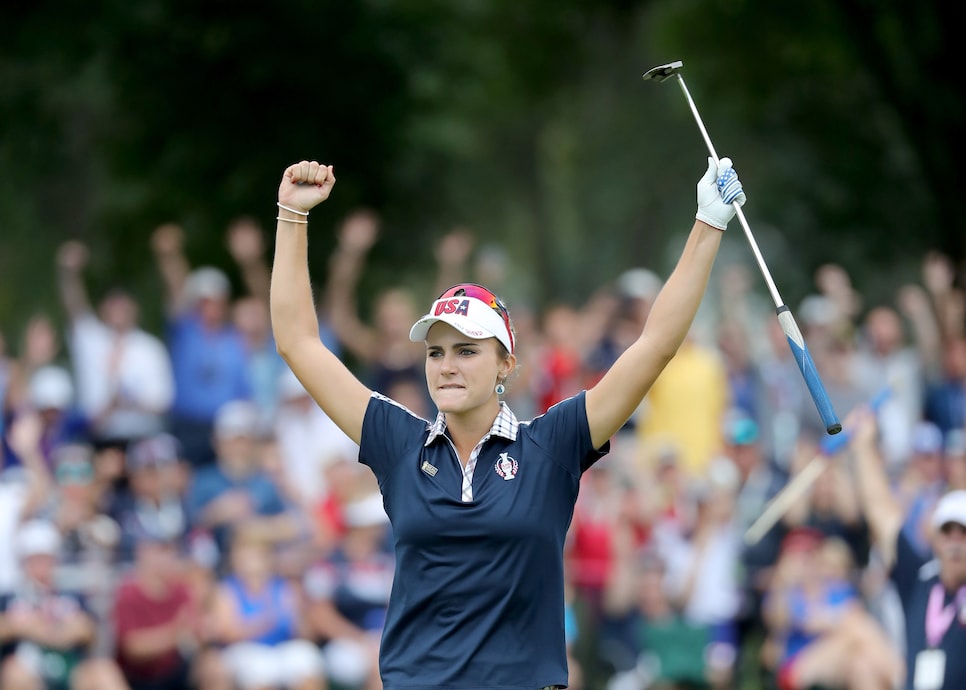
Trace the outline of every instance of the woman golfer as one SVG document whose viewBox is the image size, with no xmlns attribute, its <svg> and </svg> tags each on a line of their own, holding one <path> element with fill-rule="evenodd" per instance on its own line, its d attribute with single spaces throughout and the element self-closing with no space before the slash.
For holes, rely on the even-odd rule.
<svg viewBox="0 0 966 690">
<path fill-rule="evenodd" d="M 485 287 L 469 283 L 447 289 L 412 328 L 410 338 L 426 342 L 425 373 L 430 394 L 439 411 L 435 421 L 428 421 L 364 386 L 320 340 L 307 263 L 308 211 L 327 198 L 336 182 L 332 167 L 304 161 L 286 168 L 278 192 L 279 215 L 271 292 L 271 317 L 278 350 L 318 404 L 360 447 L 360 461 L 370 467 L 378 479 L 395 538 L 396 570 L 380 651 L 380 672 L 386 689 L 534 690 L 568 685 L 565 647 L 563 548 L 583 472 L 609 451 L 609 438 L 626 422 L 684 339 L 700 303 L 724 230 L 736 211 L 730 202 L 746 200 L 728 158 L 715 165 L 713 160 L 698 184 L 696 220 L 680 259 L 653 306 L 642 333 L 593 388 L 561 402 L 533 421 L 519 422 L 500 397 L 516 363 L 513 323 L 504 304 Z"/>
</svg>

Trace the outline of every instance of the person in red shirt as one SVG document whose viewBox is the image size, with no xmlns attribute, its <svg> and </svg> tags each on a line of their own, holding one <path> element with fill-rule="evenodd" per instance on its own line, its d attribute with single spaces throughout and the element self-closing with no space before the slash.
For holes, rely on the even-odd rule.
<svg viewBox="0 0 966 690">
<path fill-rule="evenodd" d="M 118 588 L 115 606 L 115 618 L 118 664 L 133 690 L 179 690 L 187 685 L 189 674 L 188 658 L 196 646 L 194 607 L 178 556 L 175 542 L 161 535 L 144 530 L 138 536 L 135 549 L 135 563 L 131 574 Z"/>
</svg>

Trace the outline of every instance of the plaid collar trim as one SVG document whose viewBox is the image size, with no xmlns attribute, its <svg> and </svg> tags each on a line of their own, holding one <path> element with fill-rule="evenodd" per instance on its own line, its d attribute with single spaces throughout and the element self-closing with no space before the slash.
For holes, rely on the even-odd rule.
<svg viewBox="0 0 966 690">
<path fill-rule="evenodd" d="M 505 402 L 501 402 L 499 411 L 489 431 L 482 441 L 492 436 L 501 437 L 511 441 L 516 440 L 520 423 Z M 434 422 L 430 425 L 428 437 L 424 445 L 428 447 L 438 438 L 444 435 L 446 428 L 445 413 L 439 412 Z"/>
</svg>

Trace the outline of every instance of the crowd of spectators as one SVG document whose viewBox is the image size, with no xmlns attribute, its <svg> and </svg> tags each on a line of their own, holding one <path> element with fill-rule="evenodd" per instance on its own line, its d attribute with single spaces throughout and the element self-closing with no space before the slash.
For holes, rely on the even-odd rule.
<svg viewBox="0 0 966 690">
<path fill-rule="evenodd" d="M 217 267 L 190 265 L 179 226 L 161 225 L 150 238 L 165 303 L 165 328 L 156 334 L 140 326 L 138 297 L 118 286 L 91 302 L 85 278 L 90 249 L 75 240 L 62 245 L 54 258 L 63 318 L 38 312 L 18 335 L 0 323 L 1 472 L 0 477 L 0 689 L 45 687 L 113 690 L 379 688 L 378 643 L 393 576 L 391 533 L 374 478 L 356 459 L 358 448 L 321 412 L 275 352 L 268 312 L 269 271 L 262 228 L 245 217 L 231 224 L 224 239 L 242 289 Z M 843 679 L 862 672 L 864 687 L 890 688 L 903 672 L 901 610 L 869 538 L 847 463 L 838 457 L 766 536 L 750 546 L 741 537 L 765 506 L 816 455 L 824 430 L 772 311 L 756 294 L 744 265 L 721 265 L 690 337 L 653 387 L 640 411 L 613 440 L 611 454 L 584 475 L 567 545 L 567 627 L 573 688 L 795 688 L 783 669 L 793 656 L 825 669 L 839 663 Z M 923 259 L 921 281 L 900 287 L 890 303 L 867 304 L 842 266 L 824 265 L 796 314 L 838 413 L 868 401 L 887 386 L 890 393 L 878 410 L 883 454 L 913 542 L 928 554 L 930 509 L 947 488 L 966 488 L 966 303 L 948 258 L 932 253 Z M 357 291 L 370 250 L 379 239 L 379 219 L 362 210 L 342 221 L 324 285 L 316 292 L 323 340 L 355 367 L 364 382 L 430 420 L 434 415 L 422 372 L 423 344 L 408 341 L 409 328 L 433 297 L 449 285 L 472 278 L 505 295 L 515 320 L 521 364 L 506 393 L 509 406 L 524 420 L 590 385 L 639 333 L 662 280 L 649 269 L 632 268 L 579 304 L 555 303 L 537 313 L 515 295 L 497 247 L 476 248 L 471 233 L 457 229 L 438 242 L 436 292 L 421 295 L 404 285 L 388 287 L 372 301 L 371 318 L 362 318 Z"/>
</svg>

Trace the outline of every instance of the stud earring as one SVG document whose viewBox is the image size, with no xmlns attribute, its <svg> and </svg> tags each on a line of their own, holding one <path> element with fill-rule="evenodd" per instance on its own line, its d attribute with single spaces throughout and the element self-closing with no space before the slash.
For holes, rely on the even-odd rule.
<svg viewBox="0 0 966 690">
<path fill-rule="evenodd" d="M 505 394 L 506 390 L 504 383 L 501 380 L 495 387 L 495 391 L 498 396 L 501 396 Z"/>
</svg>

